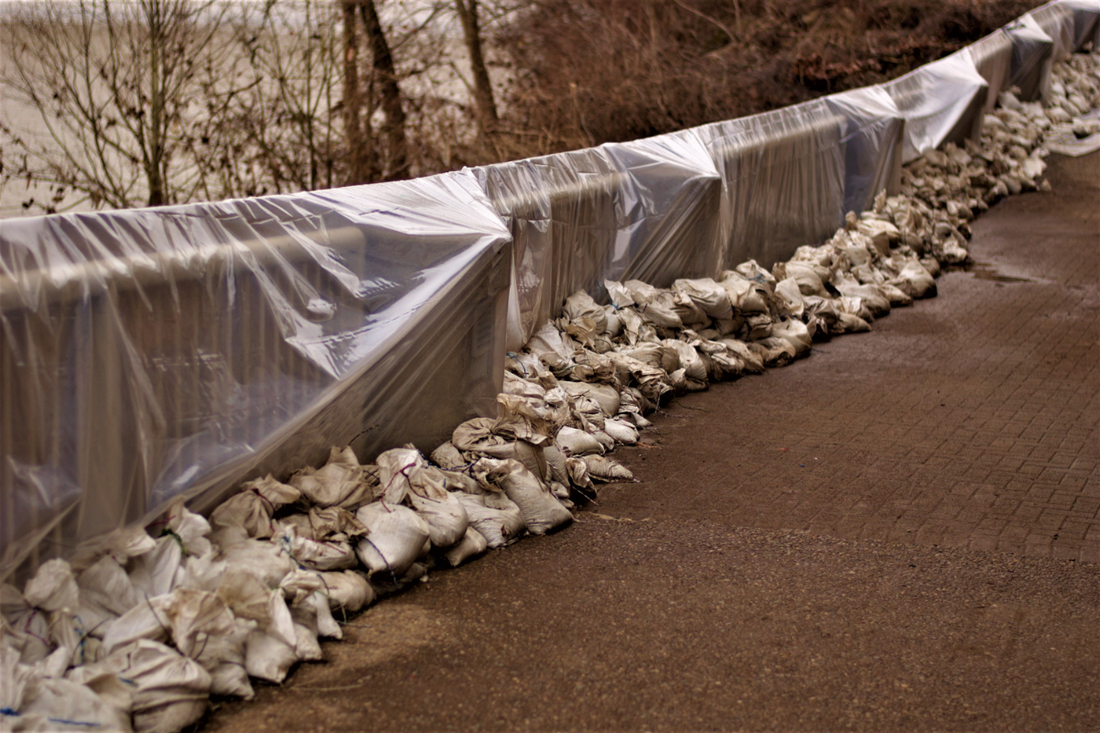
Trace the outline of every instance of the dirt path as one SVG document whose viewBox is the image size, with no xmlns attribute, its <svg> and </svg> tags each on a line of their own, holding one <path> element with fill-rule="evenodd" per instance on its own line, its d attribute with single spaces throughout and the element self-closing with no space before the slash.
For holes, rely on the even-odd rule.
<svg viewBox="0 0 1100 733">
<path fill-rule="evenodd" d="M 262 688 L 252 703 L 226 703 L 207 721 L 206 731 L 483 730 L 1086 730 L 1100 722 L 1100 254 L 1100 154 L 1081 159 L 1052 159 L 1053 193 L 1017 197 L 978 220 L 972 250 L 981 267 L 939 279 L 940 296 L 878 322 L 873 332 L 816 346 L 812 357 L 793 366 L 679 399 L 646 436 L 659 447 L 616 452 L 642 482 L 606 488 L 597 510 L 557 536 L 527 540 L 378 605 L 350 623 L 346 642 L 326 645 L 327 663 L 301 666 L 283 688 Z"/>
</svg>

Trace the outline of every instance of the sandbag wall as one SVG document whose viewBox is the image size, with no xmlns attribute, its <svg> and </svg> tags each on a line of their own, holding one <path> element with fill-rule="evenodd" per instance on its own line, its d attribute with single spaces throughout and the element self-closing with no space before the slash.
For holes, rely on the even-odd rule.
<svg viewBox="0 0 1100 733">
<path fill-rule="evenodd" d="M 635 278 L 663 286 L 680 277 L 709 276 L 750 257 L 766 266 L 832 234 L 848 210 L 862 211 L 880 190 L 896 191 L 901 164 L 945 143 L 971 136 L 999 90 L 1018 84 L 1028 99 L 1042 96 L 1050 63 L 1099 36 L 1100 0 L 1062 0 L 1039 9 L 966 49 L 884 85 L 842 93 L 789 108 L 652 138 L 409 181 L 298 195 L 149 210 L 65 215 L 3 222 L 0 238 L 0 578 L 70 549 L 83 539 L 156 514 L 175 496 L 188 496 L 199 511 L 215 504 L 244 479 L 323 462 L 331 445 L 352 445 L 361 460 L 410 440 L 426 451 L 472 414 L 492 414 L 506 350 L 520 347 L 578 288 L 607 303 L 602 281 Z"/>
</svg>

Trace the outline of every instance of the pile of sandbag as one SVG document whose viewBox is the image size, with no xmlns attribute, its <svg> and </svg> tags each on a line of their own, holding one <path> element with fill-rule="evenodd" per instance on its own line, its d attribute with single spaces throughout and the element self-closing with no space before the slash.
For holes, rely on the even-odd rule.
<svg viewBox="0 0 1100 733">
<path fill-rule="evenodd" d="M 713 278 L 677 280 L 667 289 L 636 281 L 606 282 L 607 306 L 580 291 L 567 299 L 560 318 L 542 327 L 520 353 L 510 354 L 496 416 L 468 419 L 426 457 L 412 445 L 386 451 L 364 466 L 350 448 L 334 448 L 325 466 L 303 468 L 283 483 L 270 476 L 249 482 L 205 519 L 176 500 L 153 525 L 115 531 L 66 560 L 47 561 L 21 591 L 7 584 L 0 588 L 0 717 L 11 730 L 88 730 L 178 731 L 202 718 L 210 695 L 253 696 L 252 680 L 280 683 L 295 663 L 322 659 L 319 638 L 341 638 L 340 622 L 384 594 L 422 579 L 435 567 L 456 566 L 492 548 L 502 548 L 527 534 L 540 535 L 572 522 L 574 502 L 590 499 L 603 483 L 633 480 L 629 470 L 607 456 L 618 445 L 635 445 L 650 413 L 674 394 L 706 388 L 710 382 L 758 373 L 808 354 L 814 341 L 863 330 L 894 308 L 935 294 L 940 266 L 966 262 L 970 220 L 1000 196 L 1041 187 L 1043 131 L 1083 125 L 1100 92 L 1098 57 L 1079 55 L 1055 67 L 1050 107 L 1021 102 L 1009 91 L 1001 96 L 1001 107 L 986 117 L 980 143 L 934 151 L 905 168 L 901 196 L 879 195 L 872 209 L 848 220 L 826 244 L 800 247 L 792 258 L 767 270 L 750 260 Z"/>
</svg>

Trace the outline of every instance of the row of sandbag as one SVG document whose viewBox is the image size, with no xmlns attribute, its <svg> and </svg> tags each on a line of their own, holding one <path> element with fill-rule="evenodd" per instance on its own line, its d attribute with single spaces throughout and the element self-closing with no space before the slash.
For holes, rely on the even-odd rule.
<svg viewBox="0 0 1100 733">
<path fill-rule="evenodd" d="M 179 730 L 202 717 L 211 694 L 251 697 L 253 679 L 281 683 L 294 662 L 321 659 L 318 637 L 341 638 L 340 618 L 358 611 L 382 593 L 420 579 L 436 564 L 453 565 L 529 534 L 540 534 L 569 523 L 574 499 L 592 496 L 600 482 L 631 479 L 629 471 L 606 456 L 618 444 L 635 444 L 648 414 L 674 393 L 705 388 L 709 382 L 762 371 L 808 353 L 813 340 L 864 329 L 892 308 L 934 294 L 939 265 L 966 262 L 967 222 L 999 196 L 1040 186 L 1042 132 L 1066 124 L 1081 126 L 1084 106 L 1096 104 L 1096 58 L 1078 56 L 1056 67 L 1051 108 L 1021 103 L 1010 93 L 1002 95 L 1002 107 L 986 117 L 981 143 L 933 151 L 904 170 L 902 196 L 877 198 L 874 209 L 849 219 L 825 245 L 799 248 L 792 259 L 767 271 L 751 260 L 715 279 L 678 280 L 667 290 L 636 281 L 606 283 L 610 305 L 601 306 L 583 292 L 568 298 L 562 317 L 541 329 L 521 353 L 511 354 L 496 417 L 468 420 L 427 458 L 411 446 L 388 451 L 364 467 L 350 449 L 334 449 L 325 466 L 300 470 L 284 484 L 270 477 L 247 483 L 206 520 L 176 501 L 157 524 L 115 532 L 71 558 L 45 563 L 21 592 L 7 585 L 0 594 L 0 722 L 14 730 Z"/>
</svg>

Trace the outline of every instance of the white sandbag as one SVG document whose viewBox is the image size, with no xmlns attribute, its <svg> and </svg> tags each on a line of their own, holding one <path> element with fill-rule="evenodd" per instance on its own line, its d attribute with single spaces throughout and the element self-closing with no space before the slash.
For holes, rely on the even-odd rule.
<svg viewBox="0 0 1100 733">
<path fill-rule="evenodd" d="M 812 338 L 806 325 L 799 320 L 787 319 L 773 324 L 771 331 L 771 337 L 787 340 L 794 349 L 794 358 L 800 358 L 808 355 L 812 347 Z"/>
<path fill-rule="evenodd" d="M 333 446 L 327 463 L 319 469 L 305 468 L 291 477 L 290 485 L 299 491 L 309 502 L 324 507 L 337 505 L 352 509 L 363 503 L 372 501 L 374 497 L 374 488 L 369 476 L 359 462 L 350 446 L 342 449 Z"/>
<path fill-rule="evenodd" d="M 577 291 L 566 299 L 563 309 L 564 316 L 572 321 L 579 321 L 586 318 L 597 334 L 604 334 L 607 330 L 607 316 L 603 309 L 584 291 Z"/>
<path fill-rule="evenodd" d="M 375 602 L 375 594 L 366 577 L 354 570 L 348 570 L 341 572 L 324 572 L 319 574 L 323 584 L 323 593 L 332 611 L 345 615 L 357 612 Z"/>
<path fill-rule="evenodd" d="M 263 627 L 270 621 L 270 598 L 277 591 L 247 568 L 238 566 L 233 566 L 226 569 L 216 593 L 226 604 L 238 618 L 255 621 Z"/>
<path fill-rule="evenodd" d="M 297 639 L 291 644 L 257 629 L 248 634 L 245 646 L 246 655 L 245 657 L 246 671 L 251 676 L 278 684 L 284 680 L 291 666 L 299 660 L 296 650 Z"/>
<path fill-rule="evenodd" d="M 459 495 L 459 499 L 464 505 L 472 527 L 478 531 L 485 539 L 489 548 L 503 547 L 517 540 L 527 528 L 520 507 L 504 494 L 488 492 L 480 495 L 466 494 Z"/>
<path fill-rule="evenodd" d="M 550 475 L 551 479 L 564 483 L 568 483 L 568 475 L 566 471 L 566 456 L 562 450 L 555 445 L 544 448 L 544 456 L 550 471 Z M 479 492 L 468 492 L 471 493 L 481 493 Z"/>
<path fill-rule="evenodd" d="M 312 605 L 317 622 L 317 636 L 335 639 L 342 639 L 342 629 L 333 617 L 329 602 L 323 591 L 317 591 L 300 603 Z M 292 615 L 294 609 L 292 605 Z"/>
<path fill-rule="evenodd" d="M 770 286 L 765 285 L 763 281 L 752 281 L 736 271 L 727 271 L 722 274 L 719 284 L 727 293 L 734 312 L 743 315 L 762 313 L 769 311 Z"/>
<path fill-rule="evenodd" d="M 890 280 L 890 284 L 896 287 L 914 299 L 919 299 L 936 296 L 937 288 L 934 278 L 920 262 L 914 259 L 906 262 L 898 277 Z"/>
<path fill-rule="evenodd" d="M 139 598 L 124 568 L 112 556 L 106 555 L 82 572 L 77 579 L 79 591 L 79 602 L 76 610 L 90 633 L 98 635 L 97 628 L 105 622 L 118 617 L 137 605 Z"/>
<path fill-rule="evenodd" d="M 477 530 L 473 527 L 468 527 L 462 540 L 454 545 L 448 551 L 444 553 L 444 557 L 450 566 L 456 567 L 470 559 L 485 552 L 488 546 L 487 539 Z"/>
<path fill-rule="evenodd" d="M 271 518 L 277 510 L 298 500 L 302 494 L 292 486 L 276 481 L 270 474 L 263 478 L 242 484 L 241 491 L 214 509 L 210 518 L 213 538 L 217 538 L 221 533 L 235 529 L 243 533 L 246 537 L 237 537 L 234 541 L 224 542 L 218 540 L 220 545 L 233 544 L 247 537 L 256 538 L 267 538 L 274 534 L 276 528 Z"/>
<path fill-rule="evenodd" d="M 110 672 L 131 683 L 134 730 L 140 733 L 175 733 L 200 719 L 206 710 L 211 687 L 211 676 L 196 662 L 183 656 L 163 644 L 148 640 L 140 640 L 115 652 L 95 665 L 89 672 Z"/>
<path fill-rule="evenodd" d="M 91 688 L 73 680 L 43 675 L 33 668 L 22 665 L 20 669 L 8 668 L 15 655 L 5 655 L 0 662 L 0 706 L 3 710 L 2 729 L 16 731 L 60 731 L 89 730 L 131 731 L 130 709 L 117 707 L 101 697 Z"/>
<path fill-rule="evenodd" d="M 21 592 L 13 586 L 6 584 L 0 586 L 0 614 L 4 618 L 0 625 L 0 638 L 5 646 L 10 645 L 20 650 L 20 659 L 25 664 L 33 664 L 45 658 L 51 651 L 48 642 L 49 631 L 48 624 L 48 613 L 27 603 Z"/>
<path fill-rule="evenodd" d="M 509 498 L 518 505 L 522 513 L 528 531 L 534 535 L 541 535 L 552 529 L 565 525 L 572 521 L 572 515 L 551 493 L 548 486 L 540 481 L 538 477 L 516 460 L 499 461 L 492 472 L 493 481 L 503 489 Z"/>
<path fill-rule="evenodd" d="M 163 534 L 177 538 L 185 555 L 203 556 L 209 553 L 213 549 L 208 537 L 211 532 L 211 527 L 208 521 L 202 516 L 187 509 L 184 497 L 177 497 L 170 502 L 165 512 L 163 523 Z"/>
<path fill-rule="evenodd" d="M 605 482 L 624 481 L 633 481 L 634 476 L 627 468 L 618 462 L 605 456 L 584 456 L 582 459 L 587 466 L 589 476 L 593 479 Z"/>
<path fill-rule="evenodd" d="M 248 540 L 222 550 L 222 557 L 229 567 L 239 568 L 256 576 L 269 588 L 277 587 L 285 576 L 294 569 L 295 563 L 285 548 L 278 544 L 265 540 Z"/>
<path fill-rule="evenodd" d="M 283 526 L 271 541 L 281 546 L 290 558 L 298 565 L 305 568 L 324 571 L 339 570 L 354 567 L 357 563 L 354 549 L 349 541 L 332 539 L 315 540 L 299 536 L 295 526 Z"/>
<path fill-rule="evenodd" d="M 570 427 L 562 427 L 555 438 L 555 445 L 567 456 L 593 454 L 602 454 L 605 450 L 599 441 L 587 432 Z"/>
<path fill-rule="evenodd" d="M 232 695 L 247 698 L 252 697 L 253 691 L 244 668 L 244 645 L 249 633 L 256 627 L 254 622 L 236 619 L 230 609 L 220 597 L 211 592 L 180 588 L 173 592 L 170 603 L 166 606 L 164 617 L 171 629 L 172 642 L 180 653 L 197 661 L 211 676 L 211 692 L 215 694 Z"/>
<path fill-rule="evenodd" d="M 433 545 L 444 549 L 462 540 L 468 523 L 465 511 L 460 502 L 447 489 L 447 477 L 440 469 L 430 466 L 416 448 L 405 448 L 386 451 L 377 457 L 385 504 L 392 505 L 407 500 L 428 525 L 430 538 Z"/>
<path fill-rule="evenodd" d="M 103 655 L 110 656 L 120 649 L 127 647 L 140 640 L 163 642 L 168 641 L 171 628 L 167 615 L 167 610 L 173 600 L 172 593 L 140 600 L 138 604 L 117 619 L 106 624 L 101 649 Z"/>
<path fill-rule="evenodd" d="M 615 419 L 606 419 L 604 427 L 604 432 L 612 438 L 617 443 L 628 445 L 635 445 L 639 437 L 639 433 L 635 426 L 623 420 Z"/>
<path fill-rule="evenodd" d="M 368 535 L 359 540 L 356 550 L 361 562 L 368 568 L 370 574 L 384 573 L 396 578 L 405 572 L 419 556 L 430 535 L 430 529 L 426 521 L 414 511 L 402 505 L 388 505 L 381 502 L 376 502 L 360 507 L 355 517 L 368 529 Z"/>
<path fill-rule="evenodd" d="M 674 281 L 672 285 L 673 290 L 688 296 L 707 316 L 717 319 L 730 317 L 733 311 L 729 296 L 726 290 L 711 278 L 700 278 L 698 279 L 679 279 Z"/>
<path fill-rule="evenodd" d="M 299 537 L 303 537 L 316 541 L 332 539 L 342 540 L 354 538 L 366 533 L 366 529 L 355 518 L 354 514 L 341 507 L 330 507 L 324 508 L 314 507 L 307 513 L 287 515 L 276 521 L 280 528 L 293 527 Z"/>
<path fill-rule="evenodd" d="M 708 379 L 706 367 L 697 350 L 691 345 L 681 340 L 666 340 L 664 344 L 676 350 L 679 357 L 680 368 L 684 369 L 685 376 L 689 382 L 691 389 L 706 389 Z"/>
<path fill-rule="evenodd" d="M 67 666 L 80 665 L 96 662 L 101 653 L 101 645 L 99 639 L 90 636 L 82 618 L 67 609 L 63 609 L 49 614 L 49 640 L 55 650 L 51 657 L 60 656 L 60 667 L 53 676 L 62 676 Z"/>
<path fill-rule="evenodd" d="M 487 456 L 498 459 L 513 459 L 518 460 L 538 475 L 544 475 L 546 471 L 545 461 L 540 447 L 521 440 L 510 439 L 492 432 L 497 420 L 489 418 L 474 418 L 457 426 L 452 436 L 452 443 L 460 451 L 473 455 L 467 457 L 472 459 L 479 455 Z"/>
<path fill-rule="evenodd" d="M 72 569 L 67 561 L 60 559 L 52 559 L 42 564 L 36 573 L 25 585 L 23 596 L 27 603 L 48 612 L 57 611 L 64 608 L 75 609 L 79 601 L 79 589 Z"/>
<path fill-rule="evenodd" d="M 460 469 L 465 467 L 469 463 L 462 454 L 453 444 L 450 440 L 438 446 L 431 454 L 430 458 L 433 463 L 445 469 Z"/>
<path fill-rule="evenodd" d="M 768 337 L 748 343 L 749 348 L 756 352 L 767 367 L 772 368 L 785 366 L 795 359 L 797 355 L 797 349 L 792 343 L 786 339 L 774 337 Z"/>
<path fill-rule="evenodd" d="M 605 416 L 610 417 L 618 413 L 620 405 L 619 391 L 614 387 L 608 384 L 587 383 L 567 381 L 562 381 L 558 383 L 562 390 L 572 397 L 586 397 L 595 401 L 600 407 Z"/>
<path fill-rule="evenodd" d="M 155 539 L 155 549 L 133 559 L 129 575 L 131 583 L 138 597 L 154 597 L 168 594 L 182 581 L 183 573 L 184 550 L 182 540 L 174 532 Z"/>
<path fill-rule="evenodd" d="M 299 603 L 290 606 L 289 608 L 294 627 L 296 638 L 295 652 L 300 661 L 320 661 L 324 656 L 319 642 L 318 613 L 316 607 L 309 603 Z"/>
</svg>

